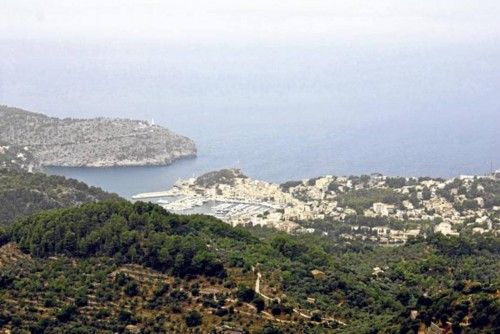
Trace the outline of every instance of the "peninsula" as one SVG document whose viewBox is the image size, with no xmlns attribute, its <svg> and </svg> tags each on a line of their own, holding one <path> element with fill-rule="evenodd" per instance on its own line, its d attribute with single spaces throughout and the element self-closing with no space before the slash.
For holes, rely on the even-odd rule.
<svg viewBox="0 0 500 334">
<path fill-rule="evenodd" d="M 61 119 L 6 106 L 0 106 L 0 141 L 5 142 L 32 152 L 42 166 L 75 167 L 147 166 L 160 165 L 168 165 L 179 159 L 195 157 L 197 152 L 196 145 L 191 139 L 177 134 L 165 128 L 145 121 L 111 118 L 77 119 L 69 118 Z"/>
</svg>

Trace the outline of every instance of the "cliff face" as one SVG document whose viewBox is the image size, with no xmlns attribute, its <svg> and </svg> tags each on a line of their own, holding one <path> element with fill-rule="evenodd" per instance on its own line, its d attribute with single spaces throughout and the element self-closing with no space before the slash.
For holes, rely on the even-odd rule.
<svg viewBox="0 0 500 334">
<path fill-rule="evenodd" d="M 179 159 L 197 156 L 195 143 L 190 139 L 177 134 L 163 127 L 149 124 L 149 122 L 124 119 L 99 118 L 93 119 L 60 119 L 5 106 L 0 106 L 0 140 L 17 146 L 26 147 L 33 152 L 43 166 L 89 167 L 133 166 L 156 165 L 167 165 Z"/>
</svg>

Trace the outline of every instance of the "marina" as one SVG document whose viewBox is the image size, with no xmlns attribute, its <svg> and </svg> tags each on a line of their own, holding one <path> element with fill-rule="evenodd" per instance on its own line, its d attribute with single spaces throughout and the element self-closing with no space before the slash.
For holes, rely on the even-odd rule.
<svg viewBox="0 0 500 334">
<path fill-rule="evenodd" d="M 147 200 L 160 205 L 165 209 L 173 213 L 184 214 L 205 214 L 214 216 L 224 221 L 229 222 L 236 220 L 246 220 L 250 221 L 253 217 L 262 217 L 282 208 L 282 206 L 275 203 L 248 199 L 219 196 L 187 195 L 179 192 L 179 189 L 175 187 L 167 191 L 143 193 L 132 196 L 133 200 Z"/>
<path fill-rule="evenodd" d="M 240 218 L 257 216 L 266 214 L 275 210 L 275 206 L 268 203 L 262 203 L 238 200 L 230 199 L 217 199 L 202 197 L 187 196 L 179 198 L 168 203 L 162 204 L 162 202 L 167 200 L 160 200 L 156 202 L 167 210 L 175 213 L 192 214 L 207 214 L 212 215 L 223 220 L 230 220 Z"/>
</svg>

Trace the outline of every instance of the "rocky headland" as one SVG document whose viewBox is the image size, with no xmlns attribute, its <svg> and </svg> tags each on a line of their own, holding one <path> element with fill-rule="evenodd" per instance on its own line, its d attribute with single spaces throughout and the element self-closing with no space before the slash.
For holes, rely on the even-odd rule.
<svg viewBox="0 0 500 334">
<path fill-rule="evenodd" d="M 0 106 L 0 140 L 15 146 L 24 148 L 32 153 L 42 166 L 79 167 L 145 166 L 168 165 L 179 159 L 195 157 L 197 152 L 196 146 L 193 140 L 175 133 L 163 127 L 151 124 L 146 121 L 112 118 L 76 119 L 72 118 L 61 119 L 6 106 Z"/>
</svg>

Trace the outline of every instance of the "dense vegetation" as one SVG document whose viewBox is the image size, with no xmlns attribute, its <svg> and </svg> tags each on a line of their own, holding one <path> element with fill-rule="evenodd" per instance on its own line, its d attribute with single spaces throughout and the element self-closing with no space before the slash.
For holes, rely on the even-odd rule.
<svg viewBox="0 0 500 334">
<path fill-rule="evenodd" d="M 234 185 L 237 178 L 248 178 L 242 174 L 240 170 L 236 169 L 221 169 L 223 170 L 209 172 L 200 176 L 196 180 L 196 184 L 203 187 L 208 188 L 218 184 Z"/>
<path fill-rule="evenodd" d="M 337 199 L 340 205 L 350 207 L 356 210 L 360 214 L 366 209 L 371 208 L 374 203 L 378 202 L 382 202 L 387 204 L 400 205 L 404 199 L 408 199 L 406 196 L 396 192 L 391 189 L 373 188 L 368 189 L 362 189 L 350 191 L 346 193 L 340 194 Z"/>
<path fill-rule="evenodd" d="M 28 215 L 42 210 L 72 206 L 87 202 L 92 202 L 115 198 L 119 197 L 113 194 L 107 193 L 98 188 L 89 186 L 81 182 L 59 176 L 50 176 L 39 173 L 29 173 L 20 169 L 0 169 L 0 226 L 12 223 L 15 218 L 24 215 Z"/>
<path fill-rule="evenodd" d="M 33 260 L 5 261 L 0 274 L 0 323 L 18 333 L 28 330 L 34 333 L 106 333 L 132 331 L 138 328 L 146 333 L 220 332 L 227 326 L 251 333 L 413 333 L 432 324 L 459 333 L 494 333 L 500 331 L 500 304 L 497 296 L 500 285 L 500 239 L 494 236 L 476 236 L 468 238 L 447 238 L 438 234 L 425 239 L 415 239 L 401 247 L 387 248 L 354 243 L 340 243 L 319 235 L 295 237 L 256 227 L 251 232 L 231 227 L 211 217 L 173 215 L 156 205 L 118 201 L 86 204 L 76 208 L 52 210 L 20 219 L 0 236 L 3 244 L 14 241 Z M 270 299 L 258 295 L 253 289 L 257 272 L 261 273 L 260 292 Z"/>
<path fill-rule="evenodd" d="M 53 255 L 63 255 L 84 258 L 94 256 L 114 257 L 118 263 L 135 263 L 142 264 L 162 272 L 167 272 L 176 276 L 197 275 L 224 277 L 225 273 L 222 264 L 208 248 L 209 236 L 223 237 L 228 236 L 238 240 L 252 240 L 250 235 L 240 230 L 230 230 L 223 222 L 203 216 L 181 216 L 168 213 L 160 206 L 138 202 L 134 204 L 123 201 L 116 201 L 84 205 L 78 208 L 47 211 L 18 221 L 12 228 L 12 240 L 16 241 L 23 251 L 27 251 L 38 257 L 47 257 Z"/>
</svg>

